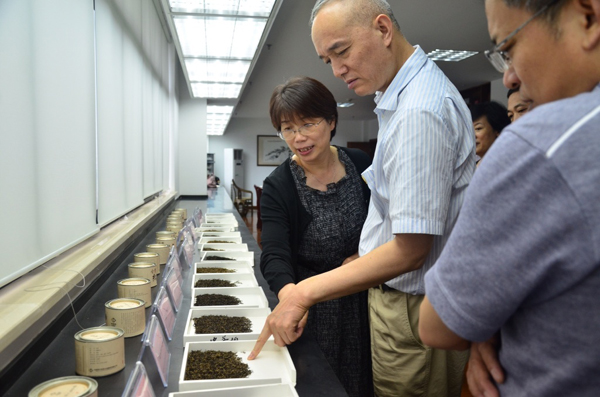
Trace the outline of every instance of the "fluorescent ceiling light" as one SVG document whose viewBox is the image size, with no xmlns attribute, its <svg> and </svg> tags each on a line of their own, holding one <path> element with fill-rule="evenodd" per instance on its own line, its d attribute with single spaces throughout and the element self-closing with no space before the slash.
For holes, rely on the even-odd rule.
<svg viewBox="0 0 600 397">
<path fill-rule="evenodd" d="M 471 51 L 449 50 L 443 50 L 437 49 L 427 54 L 427 56 L 434 61 L 445 61 L 456 62 L 461 61 L 470 57 L 478 53 L 479 52 Z"/>
<path fill-rule="evenodd" d="M 268 17 L 273 7 L 275 0 L 169 0 L 169 4 L 173 12 L 202 13 L 209 14 L 232 15 L 243 15 Z"/>
<path fill-rule="evenodd" d="M 223 135 L 228 122 L 229 122 L 234 106 L 222 106 L 212 105 L 207 107 L 207 135 Z"/>
<path fill-rule="evenodd" d="M 218 82 L 243 83 L 252 61 L 209 59 L 198 59 L 188 58 L 185 62 L 190 82 Z"/>
<path fill-rule="evenodd" d="M 184 57 L 232 58 L 251 60 L 254 56 L 266 25 L 267 19 L 203 16 L 205 17 L 173 17 Z"/>
<path fill-rule="evenodd" d="M 192 82 L 191 85 L 194 97 L 205 98 L 236 98 L 238 97 L 242 87 L 242 84 L 234 83 L 231 84 L 227 83 L 208 83 L 202 82 L 196 83 Z"/>
<path fill-rule="evenodd" d="M 337 107 L 341 108 L 345 108 L 350 107 L 354 105 L 354 103 L 350 102 L 337 102 Z"/>
</svg>

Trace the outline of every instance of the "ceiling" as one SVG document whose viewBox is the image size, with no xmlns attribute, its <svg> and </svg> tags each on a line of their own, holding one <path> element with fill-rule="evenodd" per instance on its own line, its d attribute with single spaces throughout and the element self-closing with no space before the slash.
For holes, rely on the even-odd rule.
<svg viewBox="0 0 600 397">
<path fill-rule="evenodd" d="M 268 105 L 271 94 L 275 86 L 294 76 L 303 75 L 313 77 L 325 84 L 332 92 L 338 102 L 344 102 L 351 98 L 355 105 L 351 107 L 338 109 L 340 119 L 349 120 L 363 120 L 375 118 L 373 96 L 360 97 L 346 87 L 343 81 L 334 77 L 329 66 L 324 64 L 317 56 L 312 43 L 308 23 L 314 0 L 283 0 L 257 60 L 240 97 L 232 118 L 261 118 L 268 117 Z M 500 74 L 491 66 L 482 52 L 492 46 L 487 30 L 483 0 L 388 0 L 400 25 L 402 32 L 412 45 L 419 44 L 426 53 L 436 49 L 447 49 L 479 51 L 477 55 L 460 62 L 436 62 L 456 86 L 460 90 L 473 87 L 501 78 Z"/>
</svg>

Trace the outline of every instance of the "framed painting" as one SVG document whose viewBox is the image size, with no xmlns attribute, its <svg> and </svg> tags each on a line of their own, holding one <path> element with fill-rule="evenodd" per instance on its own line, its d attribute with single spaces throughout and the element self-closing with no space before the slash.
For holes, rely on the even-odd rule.
<svg viewBox="0 0 600 397">
<path fill-rule="evenodd" d="M 284 162 L 290 155 L 290 151 L 285 141 L 274 135 L 257 135 L 257 166 L 277 166 Z"/>
</svg>

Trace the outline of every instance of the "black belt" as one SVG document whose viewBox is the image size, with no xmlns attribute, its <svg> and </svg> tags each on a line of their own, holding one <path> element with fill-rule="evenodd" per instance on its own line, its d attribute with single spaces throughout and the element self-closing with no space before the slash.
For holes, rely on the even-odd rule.
<svg viewBox="0 0 600 397">
<path fill-rule="evenodd" d="M 391 287 L 386 284 L 381 284 L 379 285 L 372 288 L 374 288 L 382 290 L 383 292 L 390 291 L 400 292 L 396 289 Z"/>
</svg>

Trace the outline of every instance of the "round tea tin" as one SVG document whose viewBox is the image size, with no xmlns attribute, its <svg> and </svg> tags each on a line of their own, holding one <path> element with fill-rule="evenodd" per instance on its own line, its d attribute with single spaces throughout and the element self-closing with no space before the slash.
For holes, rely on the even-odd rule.
<svg viewBox="0 0 600 397">
<path fill-rule="evenodd" d="M 187 209 L 183 208 L 177 208 L 172 211 L 172 215 L 174 213 L 181 213 L 183 220 L 186 220 L 187 218 Z"/>
<path fill-rule="evenodd" d="M 76 373 L 83 376 L 100 377 L 110 375 L 120 371 L 125 367 L 125 357 L 124 334 L 123 329 L 106 326 L 85 329 L 80 331 L 75 334 Z"/>
<path fill-rule="evenodd" d="M 156 234 L 156 238 L 165 237 L 169 237 L 176 238 L 176 233 L 171 231 L 164 230 L 162 231 L 157 231 Z"/>
<path fill-rule="evenodd" d="M 149 279 L 151 282 L 150 286 L 153 287 L 157 286 L 157 271 L 156 264 L 149 262 L 136 262 L 128 264 L 128 273 L 130 278 L 142 278 Z"/>
<path fill-rule="evenodd" d="M 170 251 L 171 246 L 166 244 L 149 244 L 145 246 L 148 252 L 158 253 L 159 257 L 159 263 L 162 264 L 166 264 Z"/>
<path fill-rule="evenodd" d="M 77 376 L 68 376 L 49 380 L 38 385 L 29 392 L 28 397 L 98 397 L 98 385 L 97 381 L 89 377 Z"/>
<path fill-rule="evenodd" d="M 141 335 L 145 329 L 145 303 L 143 300 L 131 298 L 117 298 L 109 301 L 105 303 L 105 317 L 107 326 L 117 327 L 123 329 L 125 338 Z"/>
<path fill-rule="evenodd" d="M 178 223 L 167 223 L 166 225 L 166 229 L 177 233 L 181 230 L 182 226 L 182 224 Z"/>
<path fill-rule="evenodd" d="M 138 253 L 134 254 L 134 262 L 147 262 L 154 263 L 156 266 L 156 274 L 160 274 L 160 267 L 159 254 L 155 252 L 140 252 L 142 253 Z"/>
<path fill-rule="evenodd" d="M 175 246 L 176 238 L 177 237 L 159 237 L 156 239 L 156 243 L 159 244 L 165 244 L 169 246 L 169 249 L 171 249 L 171 247 Z"/>
<path fill-rule="evenodd" d="M 145 302 L 145 307 L 150 307 L 152 303 L 151 292 L 150 280 L 143 278 L 128 278 L 117 281 L 118 297 L 121 298 L 131 298 L 140 299 Z"/>
</svg>

